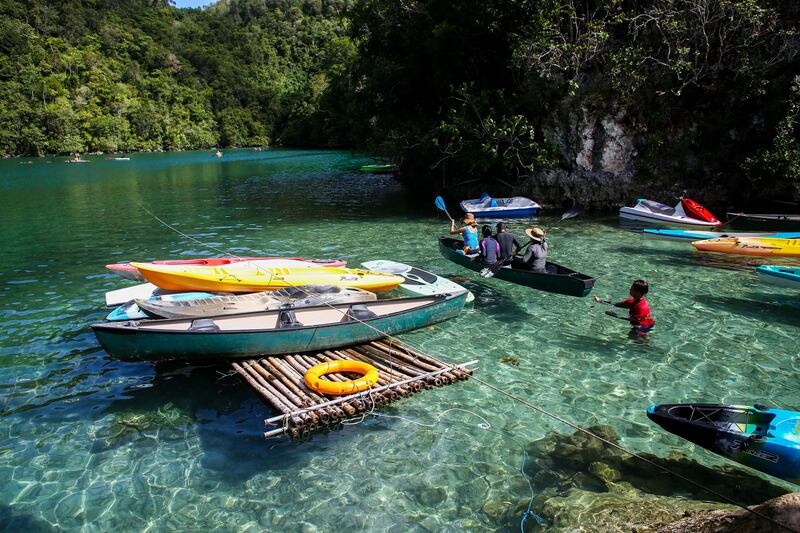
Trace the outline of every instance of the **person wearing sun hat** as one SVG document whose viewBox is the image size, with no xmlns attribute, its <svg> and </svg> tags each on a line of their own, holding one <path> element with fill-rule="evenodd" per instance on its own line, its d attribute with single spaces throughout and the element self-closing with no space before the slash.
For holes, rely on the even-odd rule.
<svg viewBox="0 0 800 533">
<path fill-rule="evenodd" d="M 463 250 L 464 254 L 470 254 L 479 253 L 478 231 L 477 222 L 473 213 L 466 213 L 463 218 L 464 226 L 460 228 L 455 228 L 455 223 L 451 218 L 451 225 L 450 234 L 461 234 L 464 242 Z"/>
<path fill-rule="evenodd" d="M 546 269 L 546 265 L 548 250 L 548 245 L 546 241 L 546 233 L 541 227 L 533 227 L 525 230 L 525 232 L 532 241 L 527 250 L 523 258 L 523 263 L 528 266 L 531 270 L 538 272 L 544 272 Z"/>
</svg>

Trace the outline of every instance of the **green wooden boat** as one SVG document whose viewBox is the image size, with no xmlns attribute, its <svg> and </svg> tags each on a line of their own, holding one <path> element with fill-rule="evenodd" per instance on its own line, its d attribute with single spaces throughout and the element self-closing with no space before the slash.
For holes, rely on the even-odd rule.
<svg viewBox="0 0 800 533">
<path fill-rule="evenodd" d="M 498 279 L 544 291 L 572 296 L 583 297 L 590 293 L 595 283 L 595 279 L 557 264 L 549 262 L 546 265 L 546 272 L 536 272 L 526 268 L 518 261 L 514 260 L 508 265 L 501 268 L 493 277 Z M 442 255 L 451 261 L 474 271 L 480 271 L 487 266 L 478 258 L 469 257 L 460 252 L 463 248 L 463 240 L 446 237 L 439 237 L 439 249 Z"/>
<path fill-rule="evenodd" d="M 322 350 L 380 339 L 384 337 L 420 328 L 455 317 L 464 307 L 467 290 L 457 292 L 412 298 L 389 299 L 355 304 L 324 305 L 294 309 L 281 309 L 201 318 L 127 321 L 98 323 L 91 326 L 102 347 L 111 355 L 123 360 L 136 361 L 156 361 L 176 359 L 227 359 Z"/>
<path fill-rule="evenodd" d="M 365 173 L 392 173 L 400 171 L 397 166 L 392 164 L 369 164 L 367 165 L 363 165 L 359 170 Z"/>
</svg>

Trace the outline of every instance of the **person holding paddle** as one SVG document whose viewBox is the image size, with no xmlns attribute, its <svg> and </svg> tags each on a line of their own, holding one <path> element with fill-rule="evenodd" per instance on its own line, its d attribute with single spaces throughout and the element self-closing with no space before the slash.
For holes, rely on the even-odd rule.
<svg viewBox="0 0 800 533">
<path fill-rule="evenodd" d="M 451 217 L 451 224 L 450 235 L 458 234 L 461 235 L 464 241 L 463 254 L 472 254 L 479 253 L 478 231 L 477 222 L 473 213 L 466 213 L 463 218 L 464 226 L 456 229 L 455 222 Z"/>
</svg>

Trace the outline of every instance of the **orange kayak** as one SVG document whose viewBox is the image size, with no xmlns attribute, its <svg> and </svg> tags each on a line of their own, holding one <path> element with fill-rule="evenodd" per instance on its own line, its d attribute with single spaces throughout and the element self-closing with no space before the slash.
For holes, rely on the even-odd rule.
<svg viewBox="0 0 800 533">
<path fill-rule="evenodd" d="M 767 257 L 771 256 L 778 257 L 800 257 L 800 239 L 768 238 L 761 238 L 757 237 L 745 238 L 730 237 L 695 241 L 691 243 L 697 250 L 724 253 Z"/>
</svg>

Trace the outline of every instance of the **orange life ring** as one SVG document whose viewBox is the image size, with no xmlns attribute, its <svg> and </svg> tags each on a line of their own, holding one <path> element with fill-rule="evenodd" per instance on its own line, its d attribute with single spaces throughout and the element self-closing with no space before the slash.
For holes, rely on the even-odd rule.
<svg viewBox="0 0 800 533">
<path fill-rule="evenodd" d="M 379 375 L 377 369 L 373 366 L 363 362 L 352 360 L 335 360 L 318 364 L 307 370 L 304 376 L 305 385 L 312 390 L 328 395 L 343 395 L 352 394 L 366 390 L 377 383 Z M 337 372 L 350 372 L 362 374 L 360 379 L 337 382 L 321 379 L 323 375 Z"/>
</svg>

